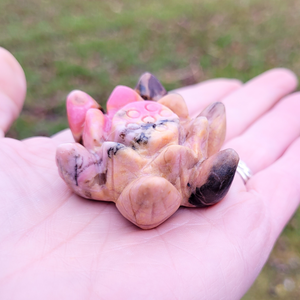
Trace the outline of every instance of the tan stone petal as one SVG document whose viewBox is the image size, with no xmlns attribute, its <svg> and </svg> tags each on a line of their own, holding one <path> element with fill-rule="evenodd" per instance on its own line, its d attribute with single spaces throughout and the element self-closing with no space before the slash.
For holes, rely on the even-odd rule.
<svg viewBox="0 0 300 300">
<path fill-rule="evenodd" d="M 225 107 L 223 103 L 219 102 L 214 102 L 216 103 L 211 104 L 200 113 L 199 116 L 203 116 L 207 118 L 209 125 L 208 149 L 208 157 L 218 152 L 221 148 L 225 139 L 226 131 L 226 120 Z"/>
<path fill-rule="evenodd" d="M 106 187 L 107 176 L 106 173 L 106 165 L 101 166 L 103 159 L 93 155 L 84 147 L 78 143 L 67 143 L 59 146 L 56 153 L 56 161 L 60 175 L 62 178 L 74 192 L 85 198 L 99 200 L 112 201 L 113 197 L 111 192 Z"/>
<path fill-rule="evenodd" d="M 171 145 L 173 146 L 166 147 L 151 164 L 148 168 L 143 171 L 145 172 L 149 172 L 149 174 L 153 173 L 163 177 L 170 181 L 174 185 L 178 179 L 179 181 L 183 175 L 196 165 L 198 162 L 197 156 L 195 155 L 194 151 L 186 147 L 179 145 Z"/>
<path fill-rule="evenodd" d="M 203 162 L 195 171 L 190 178 L 189 184 L 189 188 L 191 192 L 191 196 L 189 198 L 187 203 L 186 199 L 181 205 L 193 207 L 204 207 L 216 204 L 225 197 L 230 187 L 234 177 L 239 160 L 238 154 L 232 149 L 226 149 L 215 154 Z"/>
<path fill-rule="evenodd" d="M 178 94 L 174 93 L 169 93 L 157 101 L 161 104 L 169 108 L 170 109 L 181 118 L 188 118 L 189 116 L 188 109 L 184 100 L 182 96 Z"/>
<path fill-rule="evenodd" d="M 186 140 L 183 144 L 183 146 L 187 147 L 193 150 L 197 156 L 198 160 L 202 160 L 206 158 L 207 157 L 207 153 L 209 126 L 208 120 L 204 117 L 200 116 L 191 121 L 189 126 L 186 128 L 187 132 L 187 135 Z"/>
<path fill-rule="evenodd" d="M 132 149 L 128 147 L 117 147 L 123 144 L 118 144 L 112 148 L 108 149 L 109 160 L 108 161 L 108 177 L 112 179 L 112 181 L 107 181 L 107 187 L 114 190 L 117 195 L 120 195 L 121 193 L 126 187 L 130 182 L 138 178 L 142 169 L 147 162 L 147 159 L 141 157 L 137 152 Z"/>
<path fill-rule="evenodd" d="M 124 190 L 115 204 L 123 216 L 142 229 L 150 229 L 158 226 L 176 212 L 180 205 L 181 199 L 181 195 L 173 185 L 163 178 L 157 177 L 148 177 L 144 178 L 141 178 L 129 184 Z"/>
</svg>

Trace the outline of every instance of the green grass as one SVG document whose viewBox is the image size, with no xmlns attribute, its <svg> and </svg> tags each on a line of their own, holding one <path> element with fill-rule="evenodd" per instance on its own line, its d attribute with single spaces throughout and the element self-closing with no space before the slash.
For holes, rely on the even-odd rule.
<svg viewBox="0 0 300 300">
<path fill-rule="evenodd" d="M 298 31 L 300 24 L 299 12 L 300 2 L 296 0 L 239 0 L 169 0 L 137 1 L 129 0 L 121 1 L 35 0 L 0 0 L 0 44 L 15 55 L 25 70 L 28 83 L 28 93 L 23 112 L 7 134 L 12 137 L 23 138 L 34 135 L 51 135 L 67 126 L 65 111 L 65 97 L 73 89 L 81 89 L 92 95 L 103 107 L 113 87 L 119 84 L 134 86 L 138 77 L 145 71 L 150 71 L 160 79 L 167 89 L 171 89 L 216 77 L 232 77 L 246 81 L 264 71 L 274 67 L 288 67 L 300 76 L 300 41 Z M 256 282 L 244 299 L 299 299 L 300 281 L 300 243 L 300 215 L 298 211 L 280 238 L 267 264 Z"/>
<path fill-rule="evenodd" d="M 71 89 L 83 89 L 104 105 L 114 86 L 118 84 L 133 86 L 141 73 L 147 70 L 157 75 L 169 90 L 170 89 L 214 77 L 234 77 L 245 81 L 270 68 L 282 66 L 290 68 L 299 74 L 300 61 L 299 54 L 300 46 L 297 29 L 300 23 L 297 12 L 299 2 L 295 0 L 250 1 L 182 0 L 150 1 L 142 4 L 136 1 L 99 1 L 57 0 L 49 1 L 31 0 L 27 1 L 15 0 L 1 0 L 0 5 L 0 43 L 14 54 L 24 68 L 28 82 L 28 93 L 24 111 L 9 133 L 10 136 L 24 138 L 30 135 L 51 135 L 58 129 L 67 127 L 64 105 L 65 97 Z"/>
</svg>

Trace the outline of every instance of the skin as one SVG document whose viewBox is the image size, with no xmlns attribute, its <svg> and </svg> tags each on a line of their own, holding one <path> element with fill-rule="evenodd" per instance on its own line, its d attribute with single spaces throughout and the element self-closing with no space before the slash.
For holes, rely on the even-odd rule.
<svg viewBox="0 0 300 300">
<path fill-rule="evenodd" d="M 72 193 L 59 176 L 55 162 L 55 150 L 59 143 L 73 141 L 69 129 L 49 138 L 36 137 L 21 141 L 5 138 L 0 139 L 0 187 L 1 193 L 0 226 L 0 299 L 7 299 L 177 299 L 240 299 L 251 285 L 261 270 L 278 236 L 298 206 L 300 199 L 300 139 L 300 93 L 289 94 L 296 88 L 297 80 L 293 73 L 284 69 L 273 69 L 242 85 L 238 80 L 224 79 L 211 80 L 178 90 L 186 100 L 190 112 L 198 113 L 211 102 L 220 101 L 225 104 L 227 112 L 227 134 L 224 148 L 234 148 L 255 174 L 245 186 L 240 176 L 236 175 L 229 193 L 219 204 L 207 209 L 180 208 L 173 216 L 156 229 L 145 231 L 138 228 L 122 217 L 113 203 L 108 203 L 85 200 Z M 1 131 L 3 135 L 20 110 L 25 96 L 25 80 L 23 70 L 7 51 L 0 49 L 0 95 Z"/>
</svg>

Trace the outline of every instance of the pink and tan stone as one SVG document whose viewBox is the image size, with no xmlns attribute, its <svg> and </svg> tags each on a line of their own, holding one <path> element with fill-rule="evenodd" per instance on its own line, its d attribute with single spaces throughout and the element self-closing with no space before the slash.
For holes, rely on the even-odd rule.
<svg viewBox="0 0 300 300">
<path fill-rule="evenodd" d="M 154 228 L 169 218 L 180 206 L 195 207 L 206 207 L 218 203 L 226 194 L 233 180 L 239 158 L 235 150 L 227 149 L 219 152 L 225 138 L 226 126 L 225 109 L 222 103 L 214 103 L 209 106 L 194 119 L 190 119 L 184 99 L 179 95 L 166 92 L 158 80 L 151 73 L 145 73 L 140 79 L 135 90 L 124 86 L 117 86 L 108 99 L 106 115 L 99 104 L 84 92 L 74 91 L 67 97 L 67 111 L 70 128 L 76 142 L 59 145 L 57 150 L 56 159 L 60 176 L 73 191 L 83 197 L 94 200 L 113 201 L 123 216 L 136 225 L 144 229 Z"/>
</svg>

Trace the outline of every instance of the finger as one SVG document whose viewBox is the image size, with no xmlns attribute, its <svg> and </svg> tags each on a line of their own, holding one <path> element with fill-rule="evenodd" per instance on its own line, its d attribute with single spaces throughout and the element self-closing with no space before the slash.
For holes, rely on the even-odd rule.
<svg viewBox="0 0 300 300">
<path fill-rule="evenodd" d="M 71 131 L 70 129 L 66 129 L 64 130 L 59 132 L 52 136 L 51 139 L 58 145 L 62 144 L 63 143 L 70 143 L 75 142 Z"/>
<path fill-rule="evenodd" d="M 18 116 L 22 108 L 26 93 L 26 81 L 25 76 L 23 70 L 15 58 L 6 50 L 0 47 L 0 135 L 4 136 L 4 134 L 9 128 L 11 124 Z"/>
<path fill-rule="evenodd" d="M 228 96 L 223 101 L 226 107 L 227 119 L 227 133 L 226 140 L 230 140 L 232 138 L 237 136 L 243 132 L 256 120 L 266 112 L 279 100 L 294 90 L 297 85 L 297 79 L 294 73 L 286 69 L 273 69 L 262 74 L 249 81 L 244 86 Z"/>
<path fill-rule="evenodd" d="M 242 84 L 239 80 L 233 79 L 212 79 L 193 85 L 175 90 L 173 91 L 182 95 L 188 107 L 189 113 L 192 117 L 196 116 L 198 114 L 211 103 L 219 101 L 226 96 L 236 90 L 240 88 Z"/>
<path fill-rule="evenodd" d="M 273 230 L 270 234 L 275 239 L 276 239 L 299 205 L 300 199 L 300 161 L 299 157 L 300 149 L 300 138 L 298 138 L 288 149 L 283 156 L 268 168 L 254 176 L 248 183 L 248 186 L 252 193 L 261 195 L 261 200 L 265 202 L 266 208 L 271 218 Z"/>
<path fill-rule="evenodd" d="M 300 93 L 298 92 L 285 98 L 266 114 L 253 124 L 245 133 L 226 144 L 224 148 L 232 148 L 236 150 L 242 159 L 246 162 L 248 166 L 254 174 L 270 165 L 280 157 L 289 146 L 300 134 L 300 120 L 299 116 L 300 112 Z"/>
</svg>

